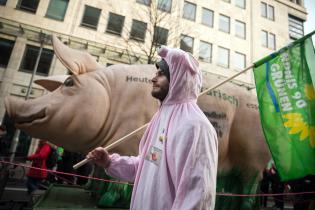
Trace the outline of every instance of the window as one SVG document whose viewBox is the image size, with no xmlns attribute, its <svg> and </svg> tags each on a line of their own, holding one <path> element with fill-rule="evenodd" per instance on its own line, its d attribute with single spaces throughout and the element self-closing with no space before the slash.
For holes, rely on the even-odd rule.
<svg viewBox="0 0 315 210">
<path fill-rule="evenodd" d="M 136 0 L 136 2 L 147 5 L 150 5 L 151 4 L 151 0 Z"/>
<path fill-rule="evenodd" d="M 244 23 L 240 21 L 236 20 L 235 23 L 235 35 L 240 38 L 245 39 L 246 39 L 246 27 L 245 23 Z"/>
<path fill-rule="evenodd" d="M 229 49 L 223 48 L 224 47 L 219 47 L 218 50 L 218 65 L 223 66 L 221 67 L 229 68 Z"/>
<path fill-rule="evenodd" d="M 289 15 L 289 35 L 291 39 L 295 40 L 300 38 L 304 35 L 304 31 L 303 20 L 299 18 L 292 15 Z"/>
<path fill-rule="evenodd" d="M 158 9 L 162 10 L 163 11 L 169 12 L 171 11 L 172 1 L 173 0 L 158 0 Z"/>
<path fill-rule="evenodd" d="M 209 62 L 209 64 L 212 60 L 212 44 L 208 43 L 209 42 L 200 41 L 199 54 L 199 59 L 205 62 Z"/>
<path fill-rule="evenodd" d="M 236 69 L 240 70 L 245 69 L 246 65 L 246 55 L 238 52 L 235 52 L 234 62 L 235 66 Z"/>
<path fill-rule="evenodd" d="M 221 0 L 225 2 L 230 3 L 230 0 Z"/>
<path fill-rule="evenodd" d="M 0 0 L 0 5 L 6 5 L 7 0 Z"/>
<path fill-rule="evenodd" d="M 86 5 L 85 4 L 85 9 L 83 17 L 81 24 L 83 26 L 88 27 L 94 29 L 96 29 L 98 24 L 99 18 L 101 13 L 101 9 L 100 9 Z"/>
<path fill-rule="evenodd" d="M 261 34 L 261 40 L 262 46 L 267 47 L 268 47 L 268 32 L 264 31 L 262 31 Z"/>
<path fill-rule="evenodd" d="M 69 0 L 51 0 L 49 4 L 48 9 L 46 14 L 46 18 L 47 17 L 58 20 L 64 20 L 65 14 L 68 6 Z"/>
<path fill-rule="evenodd" d="M 271 20 L 272 20 L 276 19 L 274 17 L 274 7 L 263 2 L 261 2 L 261 16 L 267 18 Z"/>
<path fill-rule="evenodd" d="M 17 9 L 18 9 L 29 12 L 33 13 L 37 13 L 36 12 L 39 2 L 39 0 L 19 0 L 17 4 Z"/>
<path fill-rule="evenodd" d="M 261 2 L 261 16 L 263 17 L 267 17 L 267 4 L 263 2 Z"/>
<path fill-rule="evenodd" d="M 267 31 L 263 31 L 262 30 L 261 35 L 262 46 L 275 50 L 276 48 L 276 39 L 275 34 L 272 33 L 268 33 Z"/>
<path fill-rule="evenodd" d="M 22 60 L 20 68 L 20 71 L 23 71 L 33 73 L 36 62 L 37 56 L 38 58 L 40 48 L 35 46 L 27 45 L 26 48 L 23 59 Z M 40 58 L 36 74 L 43 75 L 48 75 L 53 57 L 53 51 L 48 49 L 43 49 Z"/>
<path fill-rule="evenodd" d="M 219 30 L 220 30 L 224 32 L 230 33 L 230 18 L 224 15 L 220 15 L 219 20 Z"/>
<path fill-rule="evenodd" d="M 153 35 L 154 44 L 159 45 L 165 45 L 167 44 L 168 34 L 168 29 L 167 29 L 160 27 L 156 26 L 154 29 L 154 37 Z"/>
<path fill-rule="evenodd" d="M 268 47 L 271 49 L 275 50 L 276 49 L 275 45 L 276 47 L 275 35 L 271 33 L 269 33 L 268 38 Z"/>
<path fill-rule="evenodd" d="M 201 23 L 207 26 L 212 27 L 213 27 L 213 13 L 214 15 L 213 11 L 205 8 L 202 8 L 202 19 Z"/>
<path fill-rule="evenodd" d="M 268 5 L 268 16 L 267 14 L 268 18 L 268 19 L 273 20 L 274 20 L 274 7 L 270 5 Z"/>
<path fill-rule="evenodd" d="M 301 5 L 301 0 L 289 0 L 292 2 L 296 4 Z"/>
<path fill-rule="evenodd" d="M 147 27 L 147 23 L 142 22 L 137 20 L 133 20 L 132 25 L 130 36 L 131 39 L 140 40 L 140 41 L 144 41 Z"/>
<path fill-rule="evenodd" d="M 192 3 L 185 1 L 184 4 L 183 14 L 183 18 L 190 20 L 195 21 L 196 11 L 196 5 Z"/>
<path fill-rule="evenodd" d="M 2 67 L 6 68 L 7 66 L 12 52 L 15 42 L 13 41 L 1 38 L 0 39 L 0 67 Z"/>
<path fill-rule="evenodd" d="M 121 35 L 122 30 L 124 23 L 124 21 L 125 17 L 117 14 L 111 13 L 109 13 L 109 17 L 107 27 L 106 32 L 114 34 Z"/>
<path fill-rule="evenodd" d="M 193 53 L 193 49 L 194 39 L 192 37 L 185 35 L 181 35 L 180 48 L 181 49 L 187 52 Z"/>
<path fill-rule="evenodd" d="M 246 0 L 235 0 L 235 4 L 236 6 L 241 8 L 244 9 L 246 8 Z"/>
</svg>

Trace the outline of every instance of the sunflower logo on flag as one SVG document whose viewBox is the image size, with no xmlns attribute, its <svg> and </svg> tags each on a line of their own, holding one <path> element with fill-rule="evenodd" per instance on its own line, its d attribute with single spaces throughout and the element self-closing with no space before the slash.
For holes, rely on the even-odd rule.
<svg viewBox="0 0 315 210">
<path fill-rule="evenodd" d="M 288 120 L 284 123 L 284 127 L 289 128 L 289 134 L 299 134 L 299 140 L 302 141 L 306 140 L 308 137 L 310 140 L 310 144 L 312 148 L 315 148 L 315 124 L 314 126 L 307 124 L 307 123 L 304 119 L 301 113 L 295 113 L 297 112 L 293 113 L 283 114 L 283 118 Z M 305 96 L 310 100 L 315 100 L 315 91 L 312 85 L 305 85 L 304 92 L 305 92 Z"/>
</svg>

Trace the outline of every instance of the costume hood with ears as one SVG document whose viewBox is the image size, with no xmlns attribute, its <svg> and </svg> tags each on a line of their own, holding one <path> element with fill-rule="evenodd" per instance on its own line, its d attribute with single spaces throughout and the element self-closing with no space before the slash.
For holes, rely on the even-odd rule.
<svg viewBox="0 0 315 210">
<path fill-rule="evenodd" d="M 193 100 L 197 100 L 198 94 L 200 91 L 202 83 L 202 78 L 201 73 L 198 67 L 199 65 L 198 61 L 190 54 L 180 49 L 176 49 L 165 47 L 167 46 L 163 46 L 159 49 L 158 54 L 159 56 L 166 61 L 169 67 L 170 75 L 170 81 L 169 92 L 165 99 L 164 98 L 163 104 L 175 104 L 187 102 Z"/>
</svg>

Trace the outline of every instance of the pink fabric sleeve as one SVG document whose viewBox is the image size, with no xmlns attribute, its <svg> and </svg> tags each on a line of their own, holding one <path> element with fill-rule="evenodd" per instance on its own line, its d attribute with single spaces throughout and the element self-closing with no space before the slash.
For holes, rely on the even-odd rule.
<svg viewBox="0 0 315 210">
<path fill-rule="evenodd" d="M 115 153 L 110 155 L 111 164 L 105 170 L 107 174 L 113 177 L 123 180 L 123 181 L 134 182 L 138 166 L 139 160 L 140 159 L 137 155 L 137 157 L 133 156 L 121 156 Z"/>
</svg>

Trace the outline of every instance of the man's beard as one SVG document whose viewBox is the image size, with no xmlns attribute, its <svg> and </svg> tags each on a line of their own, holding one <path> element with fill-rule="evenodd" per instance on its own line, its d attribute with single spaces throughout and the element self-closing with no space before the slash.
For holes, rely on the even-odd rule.
<svg viewBox="0 0 315 210">
<path fill-rule="evenodd" d="M 160 91 L 156 91 L 152 90 L 151 93 L 152 96 L 157 99 L 161 101 L 162 102 L 165 98 L 167 96 L 168 92 L 159 90 Z"/>
</svg>

